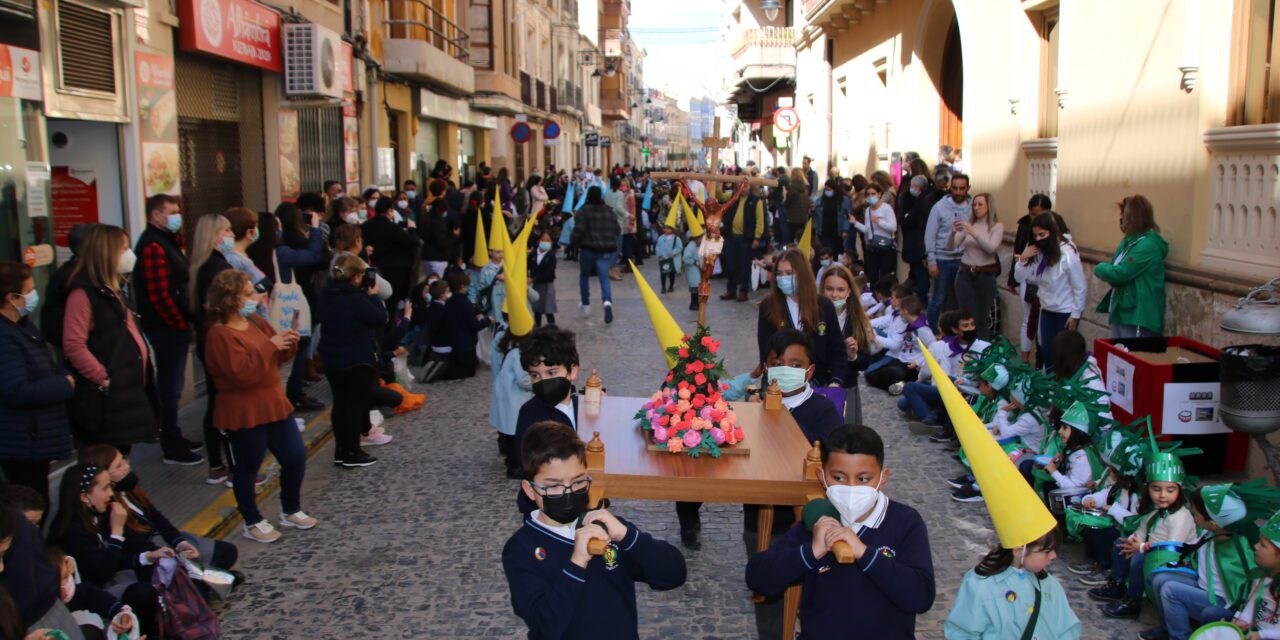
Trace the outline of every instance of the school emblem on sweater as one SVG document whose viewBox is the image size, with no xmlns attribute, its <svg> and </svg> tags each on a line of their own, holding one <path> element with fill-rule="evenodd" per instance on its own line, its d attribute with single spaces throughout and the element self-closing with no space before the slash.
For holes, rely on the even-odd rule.
<svg viewBox="0 0 1280 640">
<path fill-rule="evenodd" d="M 896 553 L 891 549 L 887 547 L 882 547 L 879 551 L 880 555 L 886 558 L 892 558 L 896 557 Z"/>
<path fill-rule="evenodd" d="M 819 322 L 817 326 L 818 330 L 818 335 L 822 336 L 825 335 L 826 330 L 826 326 L 825 322 Z"/>
<path fill-rule="evenodd" d="M 1016 602 L 1017 598 L 1017 594 L 1012 590 L 1006 591 L 1005 597 L 1008 602 L 1012 603 Z"/>
<path fill-rule="evenodd" d="M 533 554 L 535 558 L 539 561 L 545 560 L 547 556 L 547 552 L 544 548 L 539 546 L 534 549 Z"/>
<path fill-rule="evenodd" d="M 618 553 L 616 544 L 610 542 L 606 547 L 603 556 L 606 570 L 612 570 L 616 568 L 618 564 Z"/>
</svg>

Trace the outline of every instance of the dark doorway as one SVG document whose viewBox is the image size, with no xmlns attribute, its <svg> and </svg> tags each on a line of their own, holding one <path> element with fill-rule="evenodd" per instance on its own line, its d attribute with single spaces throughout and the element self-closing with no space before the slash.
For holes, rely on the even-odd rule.
<svg viewBox="0 0 1280 640">
<path fill-rule="evenodd" d="M 949 145 L 956 149 L 963 148 L 963 61 L 960 32 L 957 20 L 953 17 L 946 37 L 941 66 L 941 95 L 939 145 Z"/>
</svg>

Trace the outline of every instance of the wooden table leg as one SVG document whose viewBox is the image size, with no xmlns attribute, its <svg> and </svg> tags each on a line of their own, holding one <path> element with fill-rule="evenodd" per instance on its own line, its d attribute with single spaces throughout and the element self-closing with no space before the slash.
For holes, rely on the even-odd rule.
<svg viewBox="0 0 1280 640">
<path fill-rule="evenodd" d="M 772 505 L 759 505 L 757 520 L 757 542 L 756 553 L 768 550 L 771 540 L 771 533 L 774 514 L 774 510 Z M 752 596 L 753 603 L 758 604 L 762 604 L 766 599 L 763 594 L 753 593 Z"/>
<path fill-rule="evenodd" d="M 802 584 L 794 584 L 786 589 L 784 596 L 783 607 L 782 638 L 787 639 L 795 637 L 795 630 L 798 614 L 798 609 L 802 592 Z"/>
</svg>

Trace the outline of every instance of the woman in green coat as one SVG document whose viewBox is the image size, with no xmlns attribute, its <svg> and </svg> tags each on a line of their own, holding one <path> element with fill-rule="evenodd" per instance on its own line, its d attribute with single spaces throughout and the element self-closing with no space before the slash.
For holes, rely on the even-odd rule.
<svg viewBox="0 0 1280 640">
<path fill-rule="evenodd" d="M 1108 313 L 1112 339 L 1159 336 L 1163 334 L 1165 309 L 1165 259 L 1168 253 L 1168 244 L 1159 234 L 1151 202 L 1141 194 L 1125 198 L 1120 203 L 1120 227 L 1125 236 L 1116 251 L 1111 262 L 1098 264 L 1094 272 L 1098 278 L 1113 286 L 1103 299 L 1095 311 Z"/>
</svg>

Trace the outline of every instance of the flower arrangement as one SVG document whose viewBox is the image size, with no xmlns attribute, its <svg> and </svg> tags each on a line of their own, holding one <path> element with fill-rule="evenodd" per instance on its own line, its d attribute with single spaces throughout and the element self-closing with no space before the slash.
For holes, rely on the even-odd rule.
<svg viewBox="0 0 1280 640">
<path fill-rule="evenodd" d="M 746 435 L 736 421 L 736 416 L 721 395 L 726 386 L 719 381 L 726 373 L 722 362 L 715 357 L 722 344 L 712 338 L 708 327 L 700 326 L 693 336 L 685 335 L 679 346 L 668 349 L 668 354 L 676 363 L 667 375 L 661 388 L 644 404 L 635 416 L 642 429 L 649 432 L 653 442 L 671 453 L 683 453 L 695 457 L 704 454 L 719 458 L 723 446 L 732 446 L 742 441 Z"/>
</svg>

